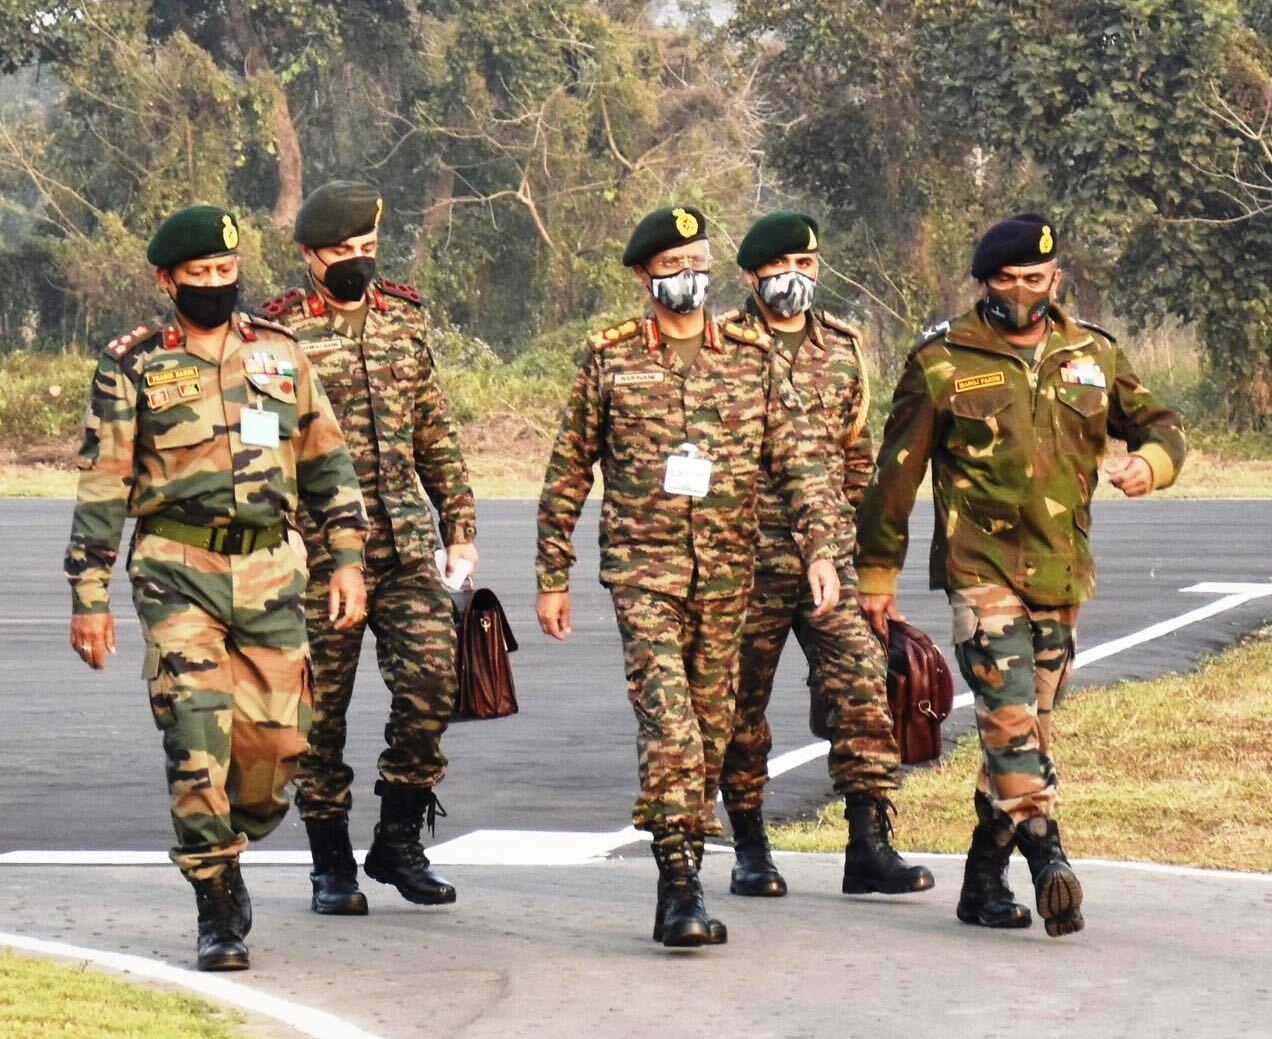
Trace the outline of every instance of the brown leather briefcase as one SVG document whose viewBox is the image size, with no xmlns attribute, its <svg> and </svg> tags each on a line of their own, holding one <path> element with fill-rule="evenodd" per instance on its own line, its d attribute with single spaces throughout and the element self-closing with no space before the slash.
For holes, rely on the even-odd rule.
<svg viewBox="0 0 1272 1039">
<path fill-rule="evenodd" d="M 951 673 L 940 651 L 923 631 L 905 622 L 889 620 L 887 694 L 894 734 L 903 763 L 912 764 L 939 758 L 941 751 L 941 723 L 948 717 L 953 705 L 953 685 Z M 809 730 L 820 739 L 829 739 L 828 706 L 819 689 L 811 686 Z"/>
<path fill-rule="evenodd" d="M 453 720 L 471 720 L 505 717 L 519 712 L 509 654 L 519 648 L 500 602 L 489 588 L 481 588 L 458 593 L 455 597 L 459 617 L 457 663 L 459 691 Z"/>
</svg>

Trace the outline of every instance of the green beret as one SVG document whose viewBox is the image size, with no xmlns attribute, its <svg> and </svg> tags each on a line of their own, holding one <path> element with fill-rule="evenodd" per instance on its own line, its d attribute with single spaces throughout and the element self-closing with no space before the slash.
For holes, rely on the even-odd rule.
<svg viewBox="0 0 1272 1039">
<path fill-rule="evenodd" d="M 311 248 L 319 248 L 337 245 L 350 238 L 367 234 L 377 228 L 383 212 L 383 200 L 377 188 L 367 183 L 347 180 L 336 180 L 328 183 L 312 192 L 304 201 L 297 215 L 293 237 L 296 242 Z"/>
<path fill-rule="evenodd" d="M 740 244 L 737 255 L 737 263 L 742 269 L 751 271 L 786 254 L 816 252 L 819 247 L 818 237 L 819 227 L 815 220 L 806 215 L 790 211 L 778 211 L 763 216 L 753 223 Z"/>
<path fill-rule="evenodd" d="M 1054 224 L 1044 215 L 1030 212 L 1017 214 L 996 224 L 987 231 L 977 244 L 973 255 L 971 271 L 973 279 L 982 281 L 1003 267 L 1036 265 L 1055 259 L 1058 238 Z"/>
<path fill-rule="evenodd" d="M 147 260 L 153 267 L 169 269 L 188 260 L 220 255 L 237 250 L 239 235 L 236 219 L 229 211 L 221 207 L 199 203 L 179 210 L 171 215 L 163 222 L 150 240 L 147 251 Z"/>
<path fill-rule="evenodd" d="M 655 255 L 668 249 L 707 238 L 705 215 L 695 207 L 686 205 L 659 209 L 644 217 L 633 231 L 622 256 L 623 266 L 630 267 L 642 264 Z"/>
</svg>

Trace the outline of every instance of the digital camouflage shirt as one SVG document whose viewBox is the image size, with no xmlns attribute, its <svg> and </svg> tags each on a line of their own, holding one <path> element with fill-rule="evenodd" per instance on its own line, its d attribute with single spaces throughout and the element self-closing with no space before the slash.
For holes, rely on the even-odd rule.
<svg viewBox="0 0 1272 1039">
<path fill-rule="evenodd" d="M 868 380 L 858 332 L 850 325 L 824 311 L 809 311 L 806 337 L 794 354 L 779 340 L 773 345 L 773 360 L 780 376 L 791 380 L 806 411 L 817 454 L 826 468 L 837 520 L 835 530 L 841 576 L 851 579 L 856 533 L 855 512 L 874 467 L 873 450 L 866 421 L 869 405 Z M 777 484 L 767 480 L 760 494 L 758 508 L 759 536 L 756 555 L 756 571 L 798 574 L 803 572 L 803 561 L 792 536 L 792 518 Z M 748 305 L 748 320 L 763 328 L 762 318 Z M 728 319 L 740 319 L 740 310 L 724 316 Z"/>
<path fill-rule="evenodd" d="M 908 518 L 927 464 L 932 463 L 936 521 L 930 559 L 930 587 L 954 589 L 990 583 L 1008 587 L 1027 603 L 1043 606 L 1082 602 L 1094 592 L 1094 566 L 1090 545 L 1090 503 L 1109 436 L 1120 439 L 1151 466 L 1156 489 L 1172 484 L 1186 456 L 1181 420 L 1144 388 L 1110 335 L 1058 312 L 1040 360 L 1033 368 L 983 320 L 979 306 L 951 323 L 944 322 L 922 338 L 909 356 L 894 396 L 875 472 L 858 513 L 859 589 L 869 593 L 893 593 L 908 548 Z"/>
<path fill-rule="evenodd" d="M 303 501 L 321 527 L 328 548 L 339 565 L 361 562 L 367 522 L 351 462 L 329 403 L 306 358 L 285 328 L 244 314 L 234 317 L 220 357 L 203 344 L 188 342 L 178 323 L 143 325 L 105 348 L 94 375 L 80 456 L 78 495 L 65 562 L 76 614 L 109 610 L 108 584 L 126 517 L 159 514 L 193 525 L 270 527 L 279 524 Z M 279 446 L 245 445 L 240 436 L 240 413 L 258 407 L 278 415 Z"/>
<path fill-rule="evenodd" d="M 295 289 L 261 308 L 266 315 L 289 326 L 324 384 L 350 451 L 371 522 L 368 559 L 394 551 L 402 565 L 431 559 L 439 544 L 428 501 L 437 509 L 445 545 L 473 542 L 476 534 L 476 506 L 450 405 L 443 390 L 428 343 L 428 327 L 420 295 L 410 286 L 380 281 L 370 290 L 362 328 L 351 326 L 348 313 L 329 307 L 317 293 Z M 316 550 L 313 525 L 300 517 L 311 552 Z"/>
<path fill-rule="evenodd" d="M 812 437 L 796 391 L 787 379 L 775 377 L 770 355 L 771 339 L 757 328 L 707 320 L 705 344 L 690 367 L 668 349 L 653 319 L 634 319 L 595 335 L 572 387 L 547 470 L 539 508 L 536 571 L 540 590 L 565 590 L 575 556 L 570 537 L 593 482 L 593 465 L 599 461 L 605 485 L 601 522 L 601 582 L 607 585 L 633 585 L 673 596 L 709 599 L 740 595 L 750 586 L 757 530 L 756 503 L 763 480 L 774 479 L 794 517 L 794 534 L 806 561 L 834 557 L 832 513 L 824 468 L 810 448 Z M 688 442 L 713 464 L 708 494 L 697 498 L 664 490 L 667 460 Z"/>
</svg>

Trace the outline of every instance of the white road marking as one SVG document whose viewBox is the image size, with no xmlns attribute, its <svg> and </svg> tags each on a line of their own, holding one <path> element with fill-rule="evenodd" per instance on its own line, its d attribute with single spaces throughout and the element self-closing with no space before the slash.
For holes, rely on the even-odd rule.
<svg viewBox="0 0 1272 1039">
<path fill-rule="evenodd" d="M 382 1039 L 376 1035 L 326 1012 L 264 993 L 217 975 L 188 970 L 144 957 L 100 950 L 16 934 L 0 932 L 0 945 L 40 955 L 88 962 L 112 970 L 170 984 L 232 1006 L 273 1019 L 312 1039 Z"/>
</svg>

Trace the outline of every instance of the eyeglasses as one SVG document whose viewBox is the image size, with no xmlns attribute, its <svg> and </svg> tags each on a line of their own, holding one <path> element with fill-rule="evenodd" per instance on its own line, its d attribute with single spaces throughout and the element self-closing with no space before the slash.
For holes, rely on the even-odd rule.
<svg viewBox="0 0 1272 1039">
<path fill-rule="evenodd" d="M 673 255 L 659 258 L 647 266 L 649 272 L 658 276 L 673 275 L 684 269 L 688 269 L 701 273 L 709 273 L 712 263 L 712 257 L 692 256 L 677 257 Z"/>
</svg>

